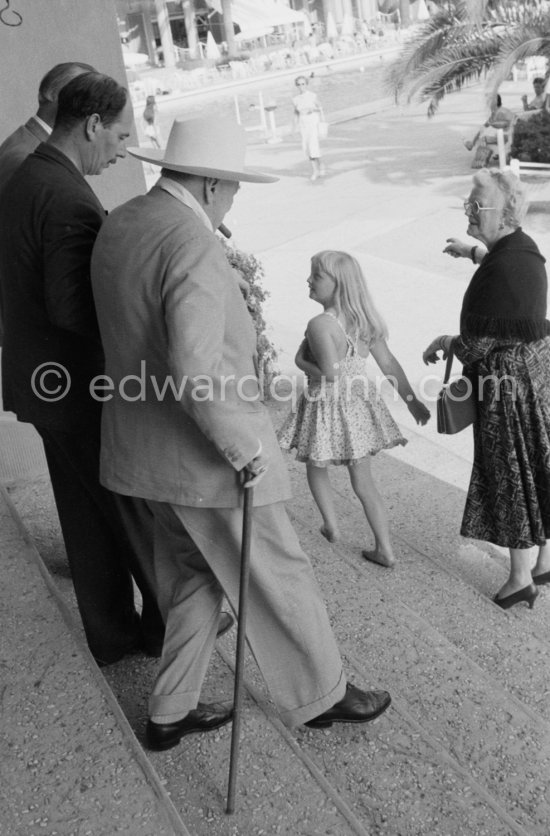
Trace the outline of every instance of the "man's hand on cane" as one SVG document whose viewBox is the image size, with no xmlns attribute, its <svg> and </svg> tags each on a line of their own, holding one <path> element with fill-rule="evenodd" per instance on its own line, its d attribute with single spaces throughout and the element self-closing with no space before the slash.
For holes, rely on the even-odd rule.
<svg viewBox="0 0 550 836">
<path fill-rule="evenodd" d="M 243 470 L 244 478 L 243 486 L 246 488 L 251 488 L 257 485 L 267 471 L 269 464 L 269 457 L 263 455 L 261 452 L 247 464 Z"/>
</svg>

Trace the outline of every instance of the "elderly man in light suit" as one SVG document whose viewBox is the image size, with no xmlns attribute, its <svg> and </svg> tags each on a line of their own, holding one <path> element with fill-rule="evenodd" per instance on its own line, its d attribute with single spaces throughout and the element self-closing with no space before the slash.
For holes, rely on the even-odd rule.
<svg viewBox="0 0 550 836">
<path fill-rule="evenodd" d="M 267 411 L 261 402 L 256 374 L 256 336 L 239 284 L 215 235 L 242 181 L 269 182 L 277 179 L 244 169 L 245 131 L 232 120 L 202 118 L 175 121 L 165 150 L 129 149 L 134 156 L 162 166 L 161 178 L 147 195 L 137 197 L 112 212 L 99 233 L 92 259 L 92 282 L 106 358 L 106 379 L 98 382 L 103 409 L 101 479 L 111 490 L 144 498 L 155 517 L 155 568 L 160 604 L 167 625 L 160 670 L 150 700 L 146 742 L 152 749 L 169 749 L 186 734 L 217 728 L 232 719 L 231 705 L 199 703 L 200 692 L 215 640 L 216 626 L 224 592 L 235 612 L 238 604 L 243 481 L 255 485 L 247 640 L 284 722 L 290 727 L 303 723 L 321 727 L 337 722 L 367 722 L 382 713 L 391 701 L 386 691 L 363 691 L 346 683 L 340 657 L 308 558 L 301 550 L 282 503 L 290 497 L 288 476 Z"/>
</svg>

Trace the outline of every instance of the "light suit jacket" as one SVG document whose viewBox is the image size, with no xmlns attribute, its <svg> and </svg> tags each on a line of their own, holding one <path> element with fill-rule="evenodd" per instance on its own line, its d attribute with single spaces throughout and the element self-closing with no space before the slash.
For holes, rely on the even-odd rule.
<svg viewBox="0 0 550 836">
<path fill-rule="evenodd" d="M 270 460 L 269 471 L 255 490 L 255 504 L 266 504 L 291 497 L 288 477 L 268 413 L 260 400 L 255 366 L 256 354 L 255 329 L 235 277 L 219 241 L 190 208 L 157 186 L 146 195 L 137 197 L 110 213 L 100 232 L 92 255 L 92 284 L 105 355 L 107 379 L 101 393 L 103 400 L 101 478 L 104 485 L 119 493 L 195 507 L 237 507 L 242 499 L 238 472 L 257 454 L 260 445 Z"/>
</svg>

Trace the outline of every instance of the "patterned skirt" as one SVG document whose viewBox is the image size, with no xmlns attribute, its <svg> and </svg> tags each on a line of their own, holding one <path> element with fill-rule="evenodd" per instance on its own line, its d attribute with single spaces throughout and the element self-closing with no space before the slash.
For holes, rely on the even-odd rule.
<svg viewBox="0 0 550 836">
<path fill-rule="evenodd" d="M 550 337 L 533 343 L 517 343 L 492 352 L 472 368 L 482 379 L 482 400 L 477 421 L 474 426 L 474 462 L 461 530 L 463 536 L 493 543 L 504 547 L 524 549 L 543 544 L 550 535 Z"/>
<path fill-rule="evenodd" d="M 341 377 L 337 383 L 311 384 L 298 402 L 296 411 L 289 415 L 278 433 L 280 446 L 288 450 L 296 449 L 296 460 L 320 466 L 331 465 L 350 465 L 367 456 L 406 442 L 375 386 L 366 376 Z"/>
</svg>

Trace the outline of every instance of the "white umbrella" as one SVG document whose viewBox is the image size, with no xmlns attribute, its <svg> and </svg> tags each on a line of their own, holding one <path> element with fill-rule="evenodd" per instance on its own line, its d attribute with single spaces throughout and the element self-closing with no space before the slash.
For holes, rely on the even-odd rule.
<svg viewBox="0 0 550 836">
<path fill-rule="evenodd" d="M 326 21 L 326 37 L 330 40 L 338 38 L 338 33 L 336 25 L 333 14 L 329 11 Z"/>
<path fill-rule="evenodd" d="M 425 0 L 418 0 L 418 4 L 417 15 L 416 19 L 420 21 L 430 20 L 430 16 Z"/>
<path fill-rule="evenodd" d="M 122 51 L 124 64 L 125 68 L 133 69 L 137 67 L 144 66 L 149 63 L 149 56 L 143 53 L 131 51 L 123 47 Z"/>
<path fill-rule="evenodd" d="M 342 35 L 353 36 L 355 31 L 355 26 L 353 17 L 349 14 L 347 12 L 344 16 L 342 23 L 341 32 Z"/>
<path fill-rule="evenodd" d="M 221 57 L 220 50 L 210 30 L 207 34 L 206 47 L 206 59 L 217 60 Z"/>
<path fill-rule="evenodd" d="M 304 13 L 303 18 L 303 31 L 304 37 L 308 37 L 312 34 L 313 30 L 310 20 L 307 14 Z"/>
</svg>

